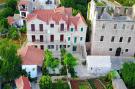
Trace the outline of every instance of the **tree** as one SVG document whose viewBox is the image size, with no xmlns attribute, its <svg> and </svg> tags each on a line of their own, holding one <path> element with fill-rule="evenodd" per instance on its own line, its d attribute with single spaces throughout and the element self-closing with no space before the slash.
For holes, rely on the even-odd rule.
<svg viewBox="0 0 135 89">
<path fill-rule="evenodd" d="M 14 12 L 12 8 L 8 7 L 4 8 L 0 13 L 0 17 L 3 18 L 7 18 L 9 16 L 13 16 Z"/>
<path fill-rule="evenodd" d="M 52 81 L 50 76 L 42 76 L 39 82 L 40 89 L 52 89 Z"/>
<path fill-rule="evenodd" d="M 76 67 L 77 63 L 77 59 L 74 57 L 73 56 L 71 53 L 66 53 L 64 56 L 64 63 L 67 67 L 74 68 L 75 65 Z"/>
<path fill-rule="evenodd" d="M 59 0 L 61 1 L 61 5 L 67 7 L 72 7 L 73 9 L 73 15 L 76 15 L 78 13 L 76 12 L 81 12 L 84 17 L 86 18 L 87 14 L 86 11 L 87 13 L 87 0 Z"/>
<path fill-rule="evenodd" d="M 17 50 L 15 45 L 13 44 L 12 43 L 12 42 L 6 39 L 7 40 L 1 40 L 0 43 L 0 65 L 1 63 L 0 68 L 0 76 L 6 81 L 11 81 L 15 79 L 20 76 L 21 72 L 21 61 L 19 56 L 17 56 Z"/>
<path fill-rule="evenodd" d="M 0 20 L 0 26 L 6 28 L 8 28 L 9 25 L 8 24 L 7 19 L 4 18 Z"/>
<path fill-rule="evenodd" d="M 5 84 L 3 89 L 13 89 L 10 84 Z"/>
<path fill-rule="evenodd" d="M 125 83 L 128 87 L 130 89 L 134 89 L 135 87 L 135 63 L 125 63 L 123 66 L 123 67 L 120 72 L 121 72 L 122 77 Z"/>
<path fill-rule="evenodd" d="M 9 28 L 8 37 L 14 40 L 20 39 L 19 38 L 19 30 L 15 27 L 11 27 Z"/>
<path fill-rule="evenodd" d="M 17 4 L 17 0 L 6 0 L 6 7 L 9 7 L 13 9 L 14 12 L 16 9 Z"/>
<path fill-rule="evenodd" d="M 45 51 L 45 55 L 44 60 L 45 58 L 43 65 L 43 69 L 44 69 L 47 67 L 52 68 L 54 70 L 57 66 L 58 68 L 59 62 L 59 61 L 53 57 L 52 52 L 51 52 L 48 50 Z M 44 71 L 45 70 L 43 70 L 43 71 Z"/>
</svg>

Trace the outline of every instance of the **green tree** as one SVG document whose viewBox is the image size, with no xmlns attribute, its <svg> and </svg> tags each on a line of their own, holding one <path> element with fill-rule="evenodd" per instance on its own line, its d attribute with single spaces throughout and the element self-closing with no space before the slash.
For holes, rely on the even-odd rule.
<svg viewBox="0 0 135 89">
<path fill-rule="evenodd" d="M 40 89 L 52 89 L 52 81 L 50 76 L 42 76 L 39 82 Z"/>
<path fill-rule="evenodd" d="M 11 41 L 7 40 L 1 40 L 0 43 L 0 65 L 1 63 L 0 68 L 0 76 L 6 81 L 11 81 L 15 79 L 20 76 L 21 72 L 21 61 L 19 56 L 17 56 L 17 50 L 15 45 L 14 44 L 13 45 Z"/>
<path fill-rule="evenodd" d="M 58 67 L 59 64 L 59 61 L 57 59 L 55 59 L 52 54 L 52 52 L 50 52 L 48 49 L 45 51 L 45 57 L 44 58 L 45 59 L 43 64 L 43 69 L 45 69 L 46 67 L 52 68 L 54 70 L 55 68 Z M 44 71 L 44 70 L 43 70 Z M 46 70 L 45 71 L 46 71 Z"/>
<path fill-rule="evenodd" d="M 4 18 L 0 20 L 0 27 L 8 28 L 9 25 L 8 24 L 7 19 Z"/>
<path fill-rule="evenodd" d="M 121 74 L 123 79 L 125 83 L 128 87 L 130 89 L 134 89 L 135 87 L 135 63 L 126 63 L 122 66 L 124 67 L 121 69 Z"/>
<path fill-rule="evenodd" d="M 73 15 L 76 15 L 78 13 L 76 12 L 81 12 L 84 17 L 86 18 L 87 14 L 86 11 L 87 13 L 87 0 L 59 0 L 61 1 L 61 5 L 67 7 L 72 7 L 73 9 Z"/>
<path fill-rule="evenodd" d="M 0 17 L 3 18 L 7 18 L 9 16 L 13 16 L 14 12 L 12 8 L 8 7 L 4 8 L 0 13 Z"/>
<path fill-rule="evenodd" d="M 74 68 L 74 66 L 78 65 L 77 64 L 77 59 L 70 53 L 66 53 L 64 56 L 64 63 L 67 67 Z"/>
<path fill-rule="evenodd" d="M 19 39 L 20 35 L 19 37 L 19 29 L 18 29 L 15 27 L 11 27 L 9 28 L 8 37 L 10 38 L 14 40 L 15 40 Z"/>
<path fill-rule="evenodd" d="M 5 84 L 3 89 L 13 89 L 10 84 Z"/>
<path fill-rule="evenodd" d="M 14 12 L 16 10 L 17 2 L 17 0 L 6 0 L 6 5 L 4 6 L 12 8 Z"/>
</svg>

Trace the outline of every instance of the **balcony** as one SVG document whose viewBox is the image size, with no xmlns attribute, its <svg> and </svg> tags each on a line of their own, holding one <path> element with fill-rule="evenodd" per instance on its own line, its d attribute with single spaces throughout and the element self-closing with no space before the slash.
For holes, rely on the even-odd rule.
<svg viewBox="0 0 135 89">
<path fill-rule="evenodd" d="M 47 30 L 39 31 L 41 30 L 30 31 L 32 30 L 27 30 L 27 34 L 47 34 Z"/>
<path fill-rule="evenodd" d="M 50 40 L 44 39 L 42 43 L 40 40 L 41 39 L 36 39 L 34 42 L 30 41 L 28 41 L 28 42 L 36 44 L 56 44 L 54 45 L 59 44 L 67 44 L 66 40 L 62 41 L 58 40 L 54 40 L 53 42 L 50 42 Z"/>
</svg>

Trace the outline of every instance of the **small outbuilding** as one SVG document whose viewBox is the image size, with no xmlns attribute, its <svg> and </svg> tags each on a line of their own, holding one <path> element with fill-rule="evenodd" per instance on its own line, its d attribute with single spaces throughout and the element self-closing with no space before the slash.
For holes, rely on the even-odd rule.
<svg viewBox="0 0 135 89">
<path fill-rule="evenodd" d="M 31 78 L 35 78 L 39 76 L 37 75 L 40 74 L 42 65 L 43 64 L 44 56 L 44 51 L 38 48 L 36 48 L 33 46 L 26 46 L 22 48 L 18 51 L 20 56 L 21 56 L 22 64 L 22 69 L 26 70 L 27 73 L 31 75 L 30 76 Z"/>
<path fill-rule="evenodd" d="M 108 73 L 111 69 L 111 61 L 110 56 L 87 56 L 86 62 L 87 64 L 87 69 L 88 73 L 98 75 L 103 75 Z"/>
</svg>

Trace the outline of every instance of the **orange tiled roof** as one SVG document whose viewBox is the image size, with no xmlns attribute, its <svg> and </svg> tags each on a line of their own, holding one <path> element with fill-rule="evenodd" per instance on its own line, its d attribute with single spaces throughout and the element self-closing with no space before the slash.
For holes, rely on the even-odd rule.
<svg viewBox="0 0 135 89">
<path fill-rule="evenodd" d="M 60 21 L 61 19 L 65 21 L 66 21 L 67 25 L 69 25 L 74 24 L 77 29 L 77 25 L 82 22 L 86 24 L 85 20 L 84 19 L 81 15 L 82 14 L 75 15 L 77 16 L 72 16 L 72 8 L 68 8 L 60 7 L 58 8 L 57 8 L 53 10 L 36 10 L 32 12 L 34 13 L 29 14 L 27 19 L 28 21 L 28 22 L 35 19 L 35 18 L 38 19 L 42 20 L 43 21 L 48 23 L 51 19 L 52 20 L 56 22 L 56 23 Z"/>
<path fill-rule="evenodd" d="M 44 53 L 43 50 L 39 49 L 40 48 L 36 48 L 33 46 L 27 46 L 25 47 L 21 49 L 20 48 L 19 55 L 21 56 L 22 64 L 25 65 L 35 65 L 42 66 L 43 61 L 44 57 Z"/>
<path fill-rule="evenodd" d="M 17 89 L 31 89 L 31 86 L 29 81 L 27 77 L 21 76 L 19 79 L 15 80 L 16 85 Z"/>
<path fill-rule="evenodd" d="M 8 16 L 7 18 L 8 20 L 8 24 L 11 25 L 15 22 L 14 18 L 12 16 Z"/>
</svg>

